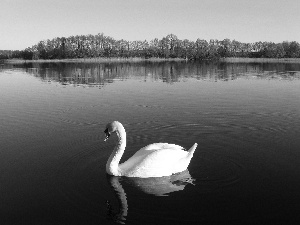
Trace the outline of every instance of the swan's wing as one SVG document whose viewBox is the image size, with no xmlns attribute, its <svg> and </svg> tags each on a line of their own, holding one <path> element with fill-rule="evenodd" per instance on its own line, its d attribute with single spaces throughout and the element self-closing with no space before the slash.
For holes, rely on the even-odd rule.
<svg viewBox="0 0 300 225">
<path fill-rule="evenodd" d="M 130 169 L 128 168 L 136 165 L 144 160 L 150 155 L 152 154 L 156 154 L 153 152 L 164 150 L 178 150 L 182 151 L 184 150 L 183 147 L 182 147 L 178 145 L 165 143 L 154 143 L 144 147 L 139 150 L 131 157 L 126 161 L 119 166 L 124 167 L 126 167 L 123 169 Z"/>
<path fill-rule="evenodd" d="M 171 145 L 171 148 L 155 149 L 149 150 L 142 149 L 140 150 L 124 163 L 120 165 L 121 170 L 123 170 L 127 176 L 144 177 L 157 177 L 171 175 L 172 173 L 184 171 L 182 170 L 186 169 L 186 164 L 185 159 L 188 153 L 187 151 L 182 150 L 182 148 L 175 148 L 176 145 Z"/>
<path fill-rule="evenodd" d="M 158 150 L 158 146 L 154 144 L 150 144 L 150 145 L 144 147 L 139 150 L 132 156 L 126 161 L 118 166 L 124 171 L 127 171 L 131 169 L 133 167 L 137 165 L 150 154 Z M 159 144 L 161 144 L 160 142 Z"/>
</svg>

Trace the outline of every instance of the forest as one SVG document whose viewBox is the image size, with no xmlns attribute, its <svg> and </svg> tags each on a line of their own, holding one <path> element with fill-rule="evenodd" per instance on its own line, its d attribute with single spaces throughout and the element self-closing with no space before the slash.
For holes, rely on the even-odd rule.
<svg viewBox="0 0 300 225">
<path fill-rule="evenodd" d="M 267 42 L 243 43 L 235 40 L 225 39 L 220 41 L 215 39 L 207 41 L 199 38 L 195 41 L 191 41 L 186 39 L 182 40 L 178 39 L 176 35 L 170 34 L 164 37 L 160 40 L 156 38 L 150 41 L 136 41 L 116 40 L 110 36 L 106 36 L 102 33 L 95 35 L 80 35 L 67 37 L 58 37 L 51 40 L 43 40 L 36 44 L 23 50 L 0 50 L 0 59 L 23 59 L 27 60 L 50 59 L 65 59 L 88 58 L 143 58 L 147 59 L 152 58 L 159 58 L 166 59 L 179 58 L 189 60 L 207 60 L 231 57 L 264 58 L 300 58 L 300 46 L 298 42 L 294 41 L 290 42 L 286 41 L 281 43 Z"/>
</svg>

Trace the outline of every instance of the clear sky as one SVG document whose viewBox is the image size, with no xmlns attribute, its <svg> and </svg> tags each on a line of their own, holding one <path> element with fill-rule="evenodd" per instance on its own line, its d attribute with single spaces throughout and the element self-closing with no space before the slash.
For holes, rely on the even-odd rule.
<svg viewBox="0 0 300 225">
<path fill-rule="evenodd" d="M 198 38 L 207 40 L 214 39 L 222 40 L 226 38 L 243 42 L 270 41 L 276 42 L 289 41 L 295 41 L 300 42 L 300 0 L 295 0 L 0 0 L 0 50 L 21 50 L 36 44 L 41 40 L 51 39 L 57 37 L 67 37 L 73 35 L 82 35 L 103 33 L 116 39 L 135 40 L 151 40 L 155 38 L 160 39 L 168 34 L 173 33 L 180 39 L 188 39 L 194 41 Z"/>
</svg>

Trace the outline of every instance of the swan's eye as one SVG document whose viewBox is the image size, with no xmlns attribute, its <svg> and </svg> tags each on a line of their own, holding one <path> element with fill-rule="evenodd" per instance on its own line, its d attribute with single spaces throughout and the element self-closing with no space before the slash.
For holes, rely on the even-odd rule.
<svg viewBox="0 0 300 225">
<path fill-rule="evenodd" d="M 110 136 L 110 132 L 108 131 L 108 127 L 104 132 L 106 136 L 105 137 L 104 141 L 106 141 Z"/>
</svg>

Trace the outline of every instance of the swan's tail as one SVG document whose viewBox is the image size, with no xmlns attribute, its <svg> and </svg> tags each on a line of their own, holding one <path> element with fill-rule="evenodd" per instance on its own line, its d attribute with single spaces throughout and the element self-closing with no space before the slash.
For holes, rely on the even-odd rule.
<svg viewBox="0 0 300 225">
<path fill-rule="evenodd" d="M 196 143 L 187 151 L 187 155 L 183 158 L 182 158 L 178 164 L 179 164 L 177 169 L 178 171 L 176 172 L 181 172 L 185 170 L 186 170 L 189 165 L 190 162 L 193 156 L 193 154 L 197 146 L 197 143 Z"/>
<path fill-rule="evenodd" d="M 189 158 L 192 158 L 194 152 L 197 147 L 197 143 L 196 143 L 188 150 L 188 154 Z"/>
</svg>

